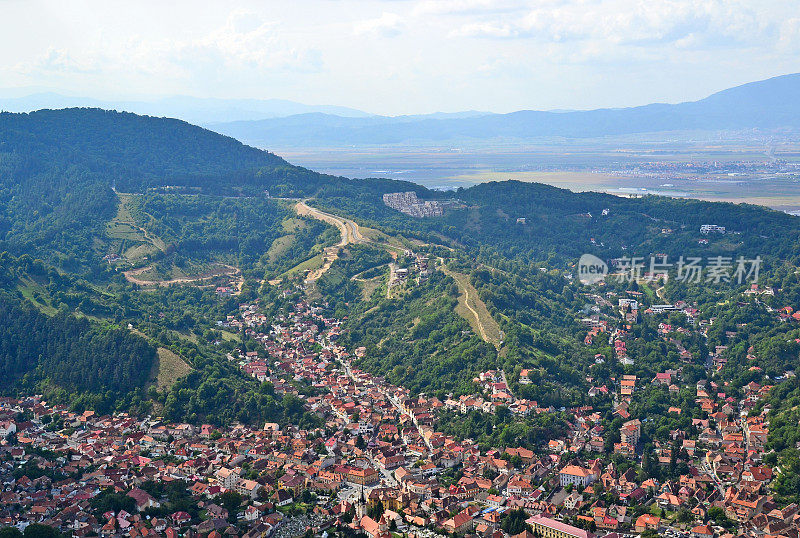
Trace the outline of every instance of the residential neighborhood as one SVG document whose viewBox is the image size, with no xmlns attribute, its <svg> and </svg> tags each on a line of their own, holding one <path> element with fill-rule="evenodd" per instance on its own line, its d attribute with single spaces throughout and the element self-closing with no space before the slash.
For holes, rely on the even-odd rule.
<svg viewBox="0 0 800 538">
<path fill-rule="evenodd" d="M 156 417 L 78 413 L 35 397 L 0 400 L 0 479 L 2 486 L 0 525 L 23 528 L 32 523 L 44 523 L 76 536 L 246 536 L 250 538 L 327 532 L 336 528 L 377 538 L 400 534 L 419 536 L 434 533 L 499 538 L 509 535 L 502 522 L 522 510 L 531 536 L 618 536 L 645 533 L 676 536 L 737 536 L 735 528 L 750 536 L 797 536 L 800 529 L 800 508 L 777 505 L 767 488 L 777 472 L 761 460 L 769 427 L 765 412 L 748 414 L 769 392 L 770 386 L 748 385 L 745 399 L 734 400 L 713 382 L 684 383 L 676 370 L 659 373 L 651 380 L 627 375 L 614 386 L 595 387 L 596 398 L 614 397 L 617 430 L 611 437 L 603 430 L 600 413 L 591 405 L 565 410 L 547 408 L 513 395 L 503 371 L 486 371 L 474 379 L 475 393 L 445 399 L 411 393 L 353 366 L 364 350 L 340 346 L 341 321 L 324 316 L 325 309 L 299 300 L 290 314 L 268 319 L 256 304 L 240 304 L 239 314 L 220 321 L 221 326 L 245 333 L 263 347 L 229 354 L 227 359 L 280 394 L 300 398 L 305 409 L 324 419 L 324 426 L 305 430 L 297 425 L 268 423 L 255 430 L 235 423 L 225 427 L 167 423 Z M 437 432 L 437 420 L 444 411 L 495 413 L 500 406 L 523 416 L 559 412 L 569 415 L 569 434 L 542 441 L 542 450 L 525 447 L 486 447 Z M 671 444 L 656 444 L 653 454 L 644 453 L 640 441 L 642 422 L 650 419 L 630 415 L 632 397 L 647 387 L 692 391 L 703 418 L 692 418 L 690 431 L 670 431 Z M 663 483 L 636 470 L 652 465 L 684 470 Z M 122 495 L 132 499 L 128 509 L 112 509 Z M 717 513 L 731 523 L 726 529 L 708 516 Z M 525 384 L 529 371 L 522 371 L 519 382 Z M 606 439 L 618 439 L 609 449 Z"/>
</svg>

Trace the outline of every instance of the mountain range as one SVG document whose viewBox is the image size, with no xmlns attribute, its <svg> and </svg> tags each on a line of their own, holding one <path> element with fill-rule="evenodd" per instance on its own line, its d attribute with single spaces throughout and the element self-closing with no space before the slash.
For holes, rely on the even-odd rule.
<svg viewBox="0 0 800 538">
<path fill-rule="evenodd" d="M 460 144 L 596 138 L 639 134 L 695 131 L 786 130 L 800 130 L 800 104 L 796 98 L 800 93 L 800 74 L 792 74 L 751 83 L 721 91 L 698 101 L 675 104 L 656 103 L 638 107 L 581 111 L 538 111 L 526 110 L 503 114 L 471 114 L 464 116 L 389 116 L 345 117 L 318 112 L 254 121 L 242 121 L 208 125 L 214 130 L 259 147 L 335 147 L 339 146 Z"/>
<path fill-rule="evenodd" d="M 42 109 L 58 109 L 84 107 L 131 112 L 142 115 L 176 118 L 192 123 L 201 124 L 247 120 L 258 120 L 310 113 L 330 114 L 342 117 L 367 117 L 368 113 L 348 107 L 329 105 L 308 105 L 293 101 L 280 99 L 234 99 L 202 98 L 187 96 L 173 96 L 150 100 L 103 100 L 86 97 L 70 96 L 52 92 L 42 92 L 20 97 L 0 97 L 0 111 L 15 112 L 29 112 Z"/>
<path fill-rule="evenodd" d="M 175 118 L 200 125 L 258 147 L 307 148 L 389 145 L 411 145 L 525 143 L 540 141 L 557 142 L 567 139 L 590 139 L 658 133 L 740 131 L 745 130 L 794 132 L 800 128 L 800 105 L 795 97 L 800 94 L 800 74 L 791 74 L 750 83 L 721 91 L 697 101 L 674 104 L 657 103 L 634 107 L 587 110 L 524 110 L 503 114 L 475 111 L 394 116 L 375 115 L 358 109 L 331 105 L 309 105 L 282 99 L 227 99 L 174 96 L 151 100 L 116 101 L 63 95 L 56 93 L 35 93 L 27 96 L 0 98 L 0 111 L 27 112 L 43 109 L 86 107 L 131 112 L 142 115 Z"/>
</svg>

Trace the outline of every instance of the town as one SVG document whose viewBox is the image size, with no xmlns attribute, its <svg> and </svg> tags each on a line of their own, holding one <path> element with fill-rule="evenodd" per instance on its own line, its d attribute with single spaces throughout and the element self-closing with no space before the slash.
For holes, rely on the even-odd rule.
<svg viewBox="0 0 800 538">
<path fill-rule="evenodd" d="M 614 386 L 592 387 L 590 397 L 613 398 L 619 441 L 607 448 L 600 413 L 591 405 L 565 410 L 550 409 L 513 395 L 503 371 L 486 371 L 474 380 L 475 394 L 445 399 L 413 394 L 353 366 L 365 349 L 349 350 L 339 344 L 343 323 L 326 315 L 324 306 L 297 300 L 291 312 L 269 320 L 255 303 L 239 305 L 239 313 L 218 323 L 259 341 L 263 349 L 230 353 L 227 359 L 279 394 L 300 397 L 306 410 L 324 419 L 324 426 L 308 429 L 269 422 L 257 429 L 234 423 L 227 427 L 166 423 L 156 417 L 98 416 L 92 412 L 76 413 L 34 397 L 0 400 L 0 482 L 2 486 L 0 525 L 20 528 L 43 523 L 75 536 L 285 537 L 323 533 L 362 534 L 374 538 L 395 536 L 472 535 L 483 538 L 620 536 L 631 534 L 698 537 L 735 536 L 736 529 L 753 536 L 796 536 L 800 528 L 800 507 L 779 507 L 766 489 L 776 472 L 762 458 L 769 428 L 766 409 L 752 413 L 771 388 L 751 383 L 740 400 L 725 395 L 725 387 L 703 380 L 687 385 L 676 370 L 665 371 L 648 380 L 626 375 Z M 539 450 L 523 447 L 488 448 L 437 431 L 437 420 L 443 412 L 497 413 L 501 407 L 522 416 L 560 411 L 570 415 L 568 434 L 544 440 Z M 703 416 L 691 420 L 691 431 L 669 431 L 671 443 L 656 443 L 654 454 L 643 454 L 639 436 L 646 416 L 630 416 L 631 397 L 650 386 L 670 392 L 691 390 Z M 663 483 L 636 470 L 654 466 L 683 470 Z M 619 314 L 626 322 L 636 322 L 638 304 L 634 298 L 618 299 Z M 595 338 L 605 332 L 607 322 L 595 313 L 584 320 Z M 615 331 L 613 338 L 619 361 L 625 361 L 625 335 Z M 519 383 L 529 383 L 529 371 L 522 370 Z M 696 315 L 689 305 L 671 306 Z"/>
</svg>

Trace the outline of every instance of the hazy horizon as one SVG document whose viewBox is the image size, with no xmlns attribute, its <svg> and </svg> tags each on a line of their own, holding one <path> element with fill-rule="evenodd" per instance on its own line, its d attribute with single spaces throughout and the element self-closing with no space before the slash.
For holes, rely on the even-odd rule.
<svg viewBox="0 0 800 538">
<path fill-rule="evenodd" d="M 229 99 L 284 99 L 312 105 L 336 105 L 384 116 L 472 110 L 502 113 L 518 110 L 582 110 L 692 101 L 736 85 L 800 71 L 800 22 L 795 3 L 781 0 L 757 8 L 735 0 L 715 0 L 702 3 L 680 0 L 656 4 L 613 0 L 549 0 L 545 2 L 468 0 L 326 1 L 303 2 L 237 2 L 235 6 L 212 5 L 196 10 L 193 3 L 103 3 L 3 2 L 0 39 L 0 72 L 5 94 L 51 92 L 104 100 L 149 100 L 172 96 Z"/>
</svg>

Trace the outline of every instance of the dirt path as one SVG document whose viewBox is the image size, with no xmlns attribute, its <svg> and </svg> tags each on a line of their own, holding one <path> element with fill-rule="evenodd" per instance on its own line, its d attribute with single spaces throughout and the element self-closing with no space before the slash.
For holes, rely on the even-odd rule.
<svg viewBox="0 0 800 538">
<path fill-rule="evenodd" d="M 221 276 L 234 276 L 240 274 L 240 270 L 233 266 L 221 264 L 227 269 L 224 271 L 216 272 L 206 275 L 201 275 L 194 277 L 184 277 L 166 280 L 147 280 L 135 278 L 136 276 L 152 269 L 153 265 L 137 269 L 123 272 L 123 274 L 128 281 L 137 285 L 148 286 L 148 285 L 166 287 L 176 284 L 190 283 L 199 282 Z"/>
<path fill-rule="evenodd" d="M 391 299 L 392 294 L 392 290 L 396 277 L 397 264 L 393 262 L 389 264 L 389 279 L 387 283 L 387 289 L 386 298 Z"/>
<path fill-rule="evenodd" d="M 129 209 L 128 205 L 133 194 L 125 193 L 120 193 L 113 191 L 118 194 L 119 201 L 118 212 L 114 219 L 119 223 L 127 225 L 141 232 L 145 240 L 162 252 L 166 252 L 167 246 L 165 242 L 160 238 L 156 236 L 152 236 L 144 227 L 138 225 L 135 221 Z"/>
<path fill-rule="evenodd" d="M 305 201 L 300 201 L 294 207 L 298 215 L 311 217 L 321 220 L 339 228 L 342 237 L 339 243 L 333 247 L 328 247 L 325 252 L 323 266 L 310 273 L 306 279 L 306 283 L 314 282 L 329 270 L 334 261 L 338 258 L 341 248 L 349 244 L 360 243 L 368 243 L 394 250 L 399 247 L 367 239 L 362 235 L 358 226 L 354 221 L 327 213 L 307 205 Z M 483 340 L 494 345 L 498 350 L 502 346 L 503 334 L 497 323 L 493 318 L 473 287 L 465 275 L 447 270 L 440 258 L 444 272 L 456 280 L 462 295 L 462 303 L 466 310 L 462 315 L 476 331 Z M 393 280 L 395 269 L 394 264 L 390 263 L 390 272 L 389 283 Z M 387 286 L 387 298 L 391 298 L 391 287 Z"/>
</svg>

